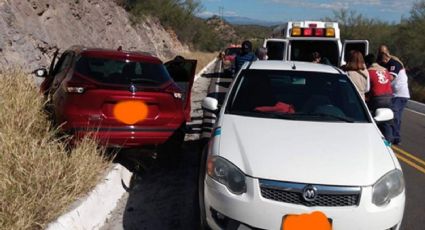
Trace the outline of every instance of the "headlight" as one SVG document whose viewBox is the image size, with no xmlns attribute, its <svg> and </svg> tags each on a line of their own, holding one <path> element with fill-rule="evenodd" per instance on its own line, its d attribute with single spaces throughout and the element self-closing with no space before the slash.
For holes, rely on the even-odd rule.
<svg viewBox="0 0 425 230">
<path fill-rule="evenodd" d="M 220 157 L 215 156 L 208 158 L 207 167 L 207 172 L 210 177 L 226 186 L 232 193 L 237 194 L 241 194 L 246 192 L 246 188 L 245 175 L 234 165 L 225 159 Z"/>
<path fill-rule="evenodd" d="M 397 196 L 401 193 L 403 192 L 405 186 L 404 181 L 403 175 L 401 171 L 396 169 L 396 170 L 391 171 L 379 179 L 373 186 L 373 190 L 372 201 L 375 205 L 380 206 L 382 206 L 390 202 L 391 199 Z"/>
</svg>

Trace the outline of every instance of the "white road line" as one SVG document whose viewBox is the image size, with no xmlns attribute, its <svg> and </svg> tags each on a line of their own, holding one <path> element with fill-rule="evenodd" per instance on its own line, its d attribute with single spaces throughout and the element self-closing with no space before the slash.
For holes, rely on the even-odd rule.
<svg viewBox="0 0 425 230">
<path fill-rule="evenodd" d="M 209 69 L 211 65 L 217 61 L 217 58 L 214 58 L 211 62 L 206 65 L 198 74 L 196 74 L 194 81 L 195 81 L 205 73 L 207 69 Z"/>
<path fill-rule="evenodd" d="M 220 61 L 219 64 L 219 68 L 218 75 L 217 79 L 215 83 L 216 84 L 215 87 L 215 92 L 218 93 L 219 91 L 219 84 L 218 84 L 220 81 L 220 77 L 222 69 L 221 71 L 222 63 L 222 61 Z"/>
<path fill-rule="evenodd" d="M 425 114 L 418 112 L 408 108 L 404 108 L 410 112 L 423 116 L 425 116 Z"/>
</svg>

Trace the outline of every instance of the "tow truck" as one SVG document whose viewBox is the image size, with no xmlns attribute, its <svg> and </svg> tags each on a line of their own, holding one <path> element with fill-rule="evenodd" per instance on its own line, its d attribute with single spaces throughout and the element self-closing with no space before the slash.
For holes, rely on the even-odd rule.
<svg viewBox="0 0 425 230">
<path fill-rule="evenodd" d="M 272 38 L 265 39 L 264 44 L 268 51 L 269 60 L 281 60 L 304 61 L 311 61 L 310 59 L 312 52 L 317 52 L 321 55 L 322 59 L 327 59 L 333 66 L 341 66 L 345 64 L 352 50 L 359 50 L 363 55 L 367 55 L 369 51 L 369 44 L 368 40 L 346 40 L 342 41 L 340 37 L 340 29 L 337 22 L 309 21 L 300 21 L 298 22 L 288 22 L 282 26 L 277 28 L 273 34 Z"/>
</svg>

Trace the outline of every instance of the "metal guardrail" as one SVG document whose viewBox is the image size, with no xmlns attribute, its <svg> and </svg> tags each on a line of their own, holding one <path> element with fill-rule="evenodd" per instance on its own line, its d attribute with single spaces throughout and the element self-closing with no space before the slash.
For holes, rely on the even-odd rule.
<svg viewBox="0 0 425 230">
<path fill-rule="evenodd" d="M 417 112 L 425 114 L 425 105 L 424 103 L 416 102 L 418 101 L 409 100 L 407 103 L 406 107 Z"/>
</svg>

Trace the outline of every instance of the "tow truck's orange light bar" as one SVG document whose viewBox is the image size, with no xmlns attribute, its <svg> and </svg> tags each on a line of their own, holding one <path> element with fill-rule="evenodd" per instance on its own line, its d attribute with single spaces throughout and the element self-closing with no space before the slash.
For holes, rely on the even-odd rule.
<svg viewBox="0 0 425 230">
<path fill-rule="evenodd" d="M 296 37 L 335 37 L 335 29 L 333 28 L 307 28 L 293 27 L 291 31 L 291 36 Z"/>
<path fill-rule="evenodd" d="M 326 37 L 335 37 L 335 29 L 333 28 L 326 28 Z"/>
<path fill-rule="evenodd" d="M 301 36 L 301 30 L 302 32 L 301 28 L 297 27 L 293 27 L 295 28 L 292 28 L 292 36 Z"/>
</svg>

